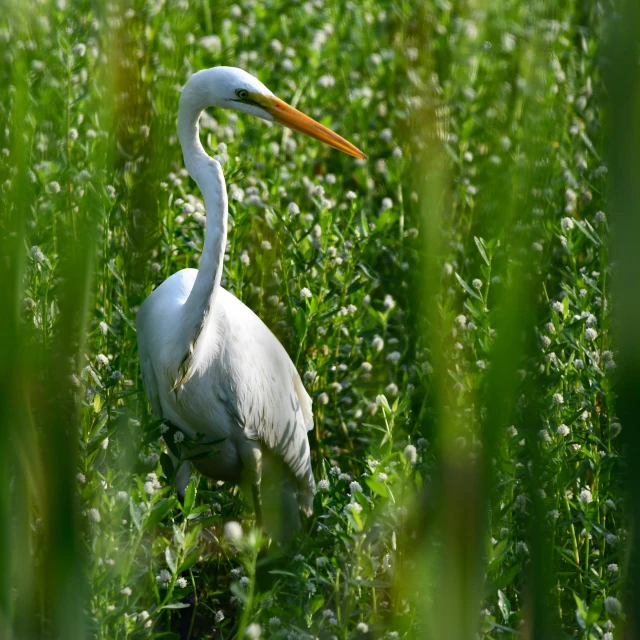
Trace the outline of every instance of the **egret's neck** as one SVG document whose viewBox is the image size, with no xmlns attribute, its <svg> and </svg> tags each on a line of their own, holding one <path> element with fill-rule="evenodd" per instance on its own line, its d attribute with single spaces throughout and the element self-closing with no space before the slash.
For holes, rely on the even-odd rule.
<svg viewBox="0 0 640 640">
<path fill-rule="evenodd" d="M 208 105 L 196 86 L 189 81 L 183 90 L 180 102 L 178 117 L 178 132 L 186 168 L 197 184 L 204 198 L 206 213 L 206 227 L 204 244 L 197 277 L 189 297 L 184 306 L 184 337 L 192 348 L 215 302 L 216 295 L 220 287 L 227 233 L 228 202 L 225 181 L 220 164 L 206 153 L 200 142 L 198 122 L 202 110 Z"/>
</svg>

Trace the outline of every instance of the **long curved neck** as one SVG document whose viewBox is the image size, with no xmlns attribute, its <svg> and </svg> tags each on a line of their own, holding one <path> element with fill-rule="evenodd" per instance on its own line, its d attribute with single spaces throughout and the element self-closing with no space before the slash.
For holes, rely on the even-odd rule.
<svg viewBox="0 0 640 640">
<path fill-rule="evenodd" d="M 204 244 L 197 277 L 189 296 L 183 307 L 184 319 L 183 323 L 184 337 L 192 348 L 213 306 L 220 287 L 227 233 L 228 203 L 224 177 L 220 164 L 206 153 L 200 142 L 198 121 L 202 110 L 208 106 L 202 83 L 203 78 L 197 74 L 192 77 L 184 88 L 180 100 L 178 118 L 178 132 L 186 169 L 197 184 L 204 197 L 206 212 L 206 227 Z"/>
</svg>

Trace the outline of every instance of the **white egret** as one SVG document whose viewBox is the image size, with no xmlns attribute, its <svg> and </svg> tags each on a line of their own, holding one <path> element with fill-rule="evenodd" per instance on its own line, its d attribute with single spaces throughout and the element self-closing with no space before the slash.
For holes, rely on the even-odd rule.
<svg viewBox="0 0 640 640">
<path fill-rule="evenodd" d="M 183 87 L 179 103 L 178 131 L 186 168 L 204 196 L 207 224 L 199 269 L 184 269 L 168 278 L 146 298 L 137 315 L 137 334 L 142 377 L 152 409 L 159 418 L 169 421 L 190 438 L 202 438 L 195 451 L 216 450 L 216 455 L 193 460 L 195 467 L 207 477 L 237 483 L 253 498 L 256 514 L 272 537 L 285 538 L 300 526 L 299 507 L 310 514 L 315 487 L 307 433 L 313 426 L 312 402 L 294 365 L 282 345 L 255 313 L 220 285 L 227 234 L 228 203 L 224 176 L 219 162 L 207 155 L 200 141 L 198 122 L 202 111 L 208 107 L 232 109 L 284 125 L 361 159 L 365 157 L 355 146 L 279 99 L 253 76 L 237 68 L 217 67 L 196 72 Z M 183 497 L 191 471 L 187 460 L 178 470 L 176 480 L 177 493 Z"/>
</svg>

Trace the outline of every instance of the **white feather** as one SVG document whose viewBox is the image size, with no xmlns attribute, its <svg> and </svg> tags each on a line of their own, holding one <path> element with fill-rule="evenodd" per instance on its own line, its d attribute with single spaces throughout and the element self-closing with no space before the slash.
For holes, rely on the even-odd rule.
<svg viewBox="0 0 640 640">
<path fill-rule="evenodd" d="M 217 447 L 219 454 L 195 463 L 202 472 L 214 478 L 244 484 L 259 481 L 262 470 L 274 478 L 264 478 L 265 489 L 279 486 L 290 495 L 300 494 L 302 506 L 308 511 L 315 488 L 307 432 L 313 426 L 312 403 L 290 358 L 278 340 L 252 311 L 220 285 L 227 226 L 227 195 L 221 166 L 206 154 L 199 141 L 197 122 L 201 111 L 208 106 L 239 108 L 232 100 L 238 88 L 271 95 L 267 88 L 243 71 L 222 67 L 195 73 L 183 90 L 180 103 L 178 126 L 186 167 L 203 192 L 207 213 L 205 241 L 199 270 L 186 269 L 171 276 L 145 300 L 137 315 L 138 346 L 143 380 L 153 411 L 192 437 L 203 433 L 205 443 L 225 439 Z M 261 465 L 262 454 L 268 457 L 269 464 Z M 292 501 L 283 495 L 283 503 Z"/>
</svg>

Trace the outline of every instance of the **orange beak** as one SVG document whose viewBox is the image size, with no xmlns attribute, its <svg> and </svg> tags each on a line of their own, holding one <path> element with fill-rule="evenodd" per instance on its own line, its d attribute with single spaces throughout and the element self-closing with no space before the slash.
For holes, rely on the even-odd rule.
<svg viewBox="0 0 640 640">
<path fill-rule="evenodd" d="M 274 121 L 297 132 L 302 133 L 327 144 L 354 157 L 361 159 L 367 159 L 366 155 L 351 143 L 329 129 L 278 98 L 274 97 L 268 97 L 264 102 L 264 108 L 273 116 Z"/>
</svg>

